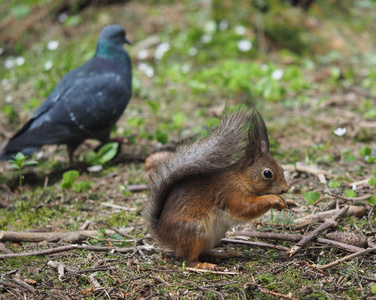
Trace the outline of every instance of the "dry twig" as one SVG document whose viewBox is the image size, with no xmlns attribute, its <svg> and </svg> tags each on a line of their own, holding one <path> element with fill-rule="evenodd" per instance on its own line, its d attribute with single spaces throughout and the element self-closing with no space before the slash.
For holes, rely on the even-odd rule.
<svg viewBox="0 0 376 300">
<path fill-rule="evenodd" d="M 50 249 L 20 253 L 4 254 L 0 255 L 0 259 L 19 257 L 31 256 L 48 255 L 68 251 L 77 249 L 80 250 L 85 250 L 101 252 L 125 253 L 133 252 L 135 249 L 135 247 L 123 248 L 113 247 L 99 246 L 79 245 L 75 244 L 71 245 L 62 246 Z M 154 247 L 150 246 L 136 246 L 137 250 L 139 249 L 146 250 L 150 250 Z"/>
<path fill-rule="evenodd" d="M 191 271 L 197 272 L 200 273 L 205 273 L 209 272 L 214 274 L 231 275 L 235 275 L 239 274 L 238 272 L 224 271 L 207 270 L 203 269 L 199 269 L 190 267 L 186 267 L 186 270 Z"/>
<path fill-rule="evenodd" d="M 235 236 L 244 236 L 253 237 L 261 239 L 281 240 L 295 242 L 300 241 L 304 236 L 300 234 L 285 234 L 269 232 L 245 231 L 238 232 L 232 232 L 228 234 Z M 363 248 L 340 242 L 324 238 L 315 238 L 314 242 L 321 244 L 350 252 L 358 252 L 364 250 Z"/>
<path fill-rule="evenodd" d="M 288 251 L 287 250 L 286 255 L 290 257 L 297 253 L 299 250 L 315 238 L 316 238 L 318 234 L 322 233 L 325 230 L 329 228 L 334 226 L 336 224 L 335 220 L 345 214 L 348 209 L 348 207 L 344 207 L 338 211 L 332 218 L 328 219 L 317 228 L 313 231 L 307 235 Z"/>
<path fill-rule="evenodd" d="M 313 267 L 318 268 L 316 269 L 322 270 L 335 266 L 345 261 L 370 253 L 376 252 L 376 248 L 368 248 L 363 250 L 346 256 L 342 258 L 328 264 L 324 265 L 313 265 Z"/>
<path fill-rule="evenodd" d="M 28 290 L 19 285 L 18 285 L 11 283 L 1 280 L 0 281 L 0 285 L 6 286 L 18 289 L 22 291 L 27 292 Z"/>
<path fill-rule="evenodd" d="M 330 210 L 314 214 L 301 218 L 294 220 L 294 226 L 297 228 L 301 228 L 309 225 L 315 222 L 322 221 L 331 217 L 339 211 L 338 209 L 332 209 L 334 210 Z M 363 207 L 357 206 L 349 206 L 349 208 L 346 213 L 346 215 L 354 216 L 358 217 L 362 217 L 368 214 L 368 211 L 366 207 L 362 206 Z"/>
<path fill-rule="evenodd" d="M 286 299 L 295 300 L 299 300 L 296 298 L 292 297 L 288 295 L 283 294 L 272 291 L 270 291 L 264 288 L 261 288 L 261 292 L 267 294 L 271 295 L 272 296 L 278 297 Z"/>
<path fill-rule="evenodd" d="M 255 242 L 240 240 L 230 239 L 224 238 L 220 241 L 230 243 L 244 244 L 249 245 L 256 247 L 267 248 L 276 249 L 282 251 L 288 251 L 289 249 L 283 246 L 270 244 L 259 242 Z"/>
<path fill-rule="evenodd" d="M 85 231 L 63 232 L 20 232 L 0 231 L 0 241 L 23 242 L 36 242 L 47 241 L 54 242 L 63 241 L 71 243 L 79 243 L 83 241 L 88 239 L 88 236 L 94 236 L 100 232 L 96 230 L 83 230 Z M 112 235 L 118 232 L 128 233 L 132 230 L 125 228 L 124 229 L 120 229 L 116 232 L 112 230 L 107 230 L 103 232 L 108 235 Z"/>
<path fill-rule="evenodd" d="M 19 285 L 31 292 L 34 293 L 37 291 L 36 289 L 22 280 L 16 277 L 14 277 L 13 280 L 14 281 Z"/>
</svg>

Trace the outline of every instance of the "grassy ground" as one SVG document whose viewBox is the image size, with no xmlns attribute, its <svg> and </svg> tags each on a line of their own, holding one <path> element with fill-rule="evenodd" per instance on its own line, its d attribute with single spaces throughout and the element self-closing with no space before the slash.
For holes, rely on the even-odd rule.
<svg viewBox="0 0 376 300">
<path fill-rule="evenodd" d="M 99 232 L 84 245 L 129 248 L 129 252 L 121 253 L 76 250 L 48 255 L 4 259 L 0 265 L 0 280 L 11 283 L 18 277 L 30 283 L 36 290 L 34 294 L 0 283 L 0 299 L 32 299 L 193 299 L 376 299 L 376 255 L 361 256 L 324 271 L 313 269 L 311 264 L 326 264 L 350 253 L 313 242 L 292 258 L 287 258 L 283 251 L 222 242 L 218 249 L 238 251 L 243 256 L 217 262 L 224 274 L 191 272 L 185 269 L 183 262 L 168 252 L 162 251 L 148 234 L 142 212 L 147 200 L 145 192 L 129 192 L 129 186 L 147 183 L 142 162 L 147 155 L 215 125 L 225 103 L 256 105 L 264 116 L 270 133 L 272 152 L 282 164 L 317 166 L 325 173 L 327 183 L 311 172 L 290 169 L 285 173 L 290 189 L 286 196 L 294 204 L 284 213 L 271 212 L 257 221 L 235 229 L 253 230 L 272 233 L 307 233 L 318 224 L 297 230 L 292 224 L 295 218 L 349 204 L 366 208 L 368 213 L 362 217 L 348 216 L 339 219 L 336 227 L 328 231 L 352 232 L 375 244 L 376 223 L 374 207 L 376 161 L 375 144 L 376 95 L 375 72 L 376 59 L 374 26 L 376 8 L 372 1 L 317 1 L 307 12 L 282 2 L 255 1 L 252 5 L 246 1 L 185 1 L 149 1 L 106 4 L 104 0 L 88 6 L 62 5 L 62 1 L 34 1 L 22 7 L 17 0 L 0 6 L 1 55 L 0 96 L 0 148 L 4 146 L 13 133 L 29 118 L 66 72 L 80 65 L 94 53 L 97 35 L 104 25 L 115 22 L 125 27 L 133 45 L 127 48 L 132 57 L 134 74 L 134 95 L 113 134 L 123 136 L 129 141 L 118 156 L 97 173 L 82 169 L 70 188 L 61 184 L 68 167 L 66 151 L 62 146 L 44 146 L 37 165 L 25 167 L 21 187 L 18 173 L 5 162 L 0 162 L 0 229 L 8 231 L 40 231 L 61 232 L 78 230 L 83 225 Z M 14 253 L 58 247 L 54 242 L 6 242 L 5 246 Z M 77 160 L 84 161 L 97 142 L 87 141 L 76 151 Z M 49 261 L 55 261 L 77 269 L 67 270 L 62 278 Z M 118 234 L 106 235 L 104 229 L 129 229 L 125 237 Z M 164 43 L 170 49 L 158 58 L 158 45 Z M 279 245 L 291 248 L 292 242 L 273 241 Z M 52 41 L 59 41 L 56 50 L 50 50 Z M 116 204 L 126 209 L 106 206 L 102 203 Z"/>
</svg>

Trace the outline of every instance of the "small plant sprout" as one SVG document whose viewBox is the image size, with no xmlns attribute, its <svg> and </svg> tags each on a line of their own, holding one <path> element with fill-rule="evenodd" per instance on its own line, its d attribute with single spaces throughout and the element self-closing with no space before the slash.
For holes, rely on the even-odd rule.
<svg viewBox="0 0 376 300">
<path fill-rule="evenodd" d="M 26 157 L 23 153 L 19 152 L 14 156 L 12 156 L 13 158 L 13 160 L 9 160 L 10 164 L 11 162 L 10 168 L 19 170 L 18 171 L 19 177 L 19 185 L 22 186 L 22 180 L 24 177 L 22 173 L 25 166 L 34 165 L 38 164 L 38 162 L 33 160 L 27 161 L 25 160 L 29 157 L 27 155 Z"/>
</svg>

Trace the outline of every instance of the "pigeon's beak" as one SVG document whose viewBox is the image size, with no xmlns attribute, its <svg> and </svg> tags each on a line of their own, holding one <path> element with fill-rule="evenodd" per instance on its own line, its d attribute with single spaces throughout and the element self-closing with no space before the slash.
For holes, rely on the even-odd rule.
<svg viewBox="0 0 376 300">
<path fill-rule="evenodd" d="M 126 37 L 124 37 L 124 43 L 131 45 L 131 42 L 128 41 Z"/>
</svg>

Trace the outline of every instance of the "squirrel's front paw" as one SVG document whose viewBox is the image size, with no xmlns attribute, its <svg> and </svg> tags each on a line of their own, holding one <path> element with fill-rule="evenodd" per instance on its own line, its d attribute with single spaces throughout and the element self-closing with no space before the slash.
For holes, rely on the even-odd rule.
<svg viewBox="0 0 376 300">
<path fill-rule="evenodd" d="M 282 197 L 278 196 L 275 195 L 275 199 L 274 197 L 272 204 L 272 207 L 278 210 L 283 210 L 287 208 L 287 204 L 285 200 Z"/>
</svg>

